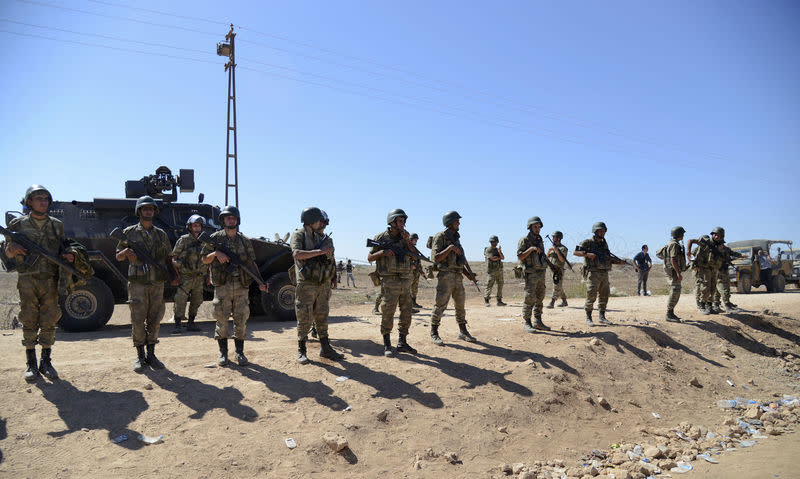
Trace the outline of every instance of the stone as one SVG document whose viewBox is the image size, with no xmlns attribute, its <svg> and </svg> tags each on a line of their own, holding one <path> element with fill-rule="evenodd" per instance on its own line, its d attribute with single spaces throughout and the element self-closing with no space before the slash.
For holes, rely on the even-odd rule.
<svg viewBox="0 0 800 479">
<path fill-rule="evenodd" d="M 512 469 L 510 464 L 506 463 L 504 463 L 499 466 L 498 467 L 499 471 L 505 473 L 510 474 L 512 473 Z"/>
<path fill-rule="evenodd" d="M 508 430 L 506 426 L 501 426 L 497 428 L 500 433 L 507 433 Z"/>
<path fill-rule="evenodd" d="M 609 407 L 609 403 L 608 402 L 604 397 L 600 396 L 598 396 L 597 401 L 600 406 L 605 407 Z"/>
<path fill-rule="evenodd" d="M 382 422 L 386 422 L 388 417 L 389 412 L 386 408 L 378 413 L 377 412 L 376 418 L 377 420 Z"/>
<path fill-rule="evenodd" d="M 412 465 L 412 469 L 417 470 L 421 469 L 421 465 L 420 461 L 415 461 Z"/>
<path fill-rule="evenodd" d="M 672 468 L 677 466 L 677 462 L 672 459 L 664 459 L 657 461 L 657 465 L 663 470 L 667 470 L 672 469 Z"/>
<path fill-rule="evenodd" d="M 766 435 L 770 435 L 774 436 L 782 434 L 782 433 L 783 432 L 771 425 L 767 426 L 766 426 L 764 431 Z"/>
<path fill-rule="evenodd" d="M 592 338 L 589 342 L 590 345 L 594 346 L 598 346 L 602 343 L 601 342 L 598 338 Z"/>
<path fill-rule="evenodd" d="M 626 469 L 614 469 L 606 471 L 610 477 L 612 477 L 616 479 L 630 479 L 630 472 Z"/>
<path fill-rule="evenodd" d="M 520 479 L 537 479 L 537 474 L 531 471 L 522 471 L 517 477 Z"/>
<path fill-rule="evenodd" d="M 758 405 L 750 405 L 744 413 L 744 417 L 748 419 L 758 419 L 762 416 L 762 411 Z"/>
<path fill-rule="evenodd" d="M 618 450 L 613 453 L 609 458 L 609 462 L 614 465 L 620 465 L 628 461 L 628 457 L 626 453 Z"/>
<path fill-rule="evenodd" d="M 697 377 L 693 377 L 689 382 L 689 384 L 695 387 L 701 387 L 701 385 Z"/>
<path fill-rule="evenodd" d="M 348 441 L 343 437 L 333 432 L 327 432 L 323 435 L 323 439 L 330 448 L 335 452 L 339 452 L 348 447 Z"/>
<path fill-rule="evenodd" d="M 512 473 L 516 475 L 523 471 L 523 470 L 525 466 L 523 463 L 516 463 L 511 466 L 512 468 Z"/>
<path fill-rule="evenodd" d="M 661 458 L 663 454 L 660 448 L 653 446 L 649 446 L 645 448 L 644 449 L 644 453 L 645 457 L 652 459 L 656 459 Z"/>
<path fill-rule="evenodd" d="M 454 464 L 458 462 L 458 457 L 456 453 L 454 452 L 446 452 L 443 456 L 449 463 Z"/>
</svg>

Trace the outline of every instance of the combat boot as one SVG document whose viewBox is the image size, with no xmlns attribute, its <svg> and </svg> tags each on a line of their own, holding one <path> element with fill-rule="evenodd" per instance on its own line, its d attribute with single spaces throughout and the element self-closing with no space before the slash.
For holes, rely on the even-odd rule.
<svg viewBox="0 0 800 479">
<path fill-rule="evenodd" d="M 133 370 L 138 373 L 142 371 L 145 364 L 147 364 L 147 359 L 145 355 L 145 349 L 144 345 L 137 345 L 136 348 L 137 354 L 137 358 L 133 364 Z"/>
<path fill-rule="evenodd" d="M 550 302 L 546 307 L 548 309 L 554 309 L 555 305 L 555 298 L 552 298 Z"/>
<path fill-rule="evenodd" d="M 711 307 L 711 313 L 714 314 L 719 314 L 722 312 L 721 308 L 720 303 L 713 303 Z"/>
<path fill-rule="evenodd" d="M 228 363 L 228 338 L 221 338 L 217 340 L 220 354 L 217 360 L 217 366 L 226 366 Z"/>
<path fill-rule="evenodd" d="M 524 320 L 523 330 L 526 332 L 531 333 L 535 333 L 535 329 L 532 324 L 530 318 Z"/>
<path fill-rule="evenodd" d="M 24 379 L 30 383 L 35 382 L 39 375 L 40 374 L 37 365 L 36 353 L 35 349 L 26 349 L 27 368 L 24 374 Z"/>
<path fill-rule="evenodd" d="M 477 341 L 476 338 L 471 335 L 468 331 L 466 322 L 459 325 L 460 332 L 457 339 L 462 340 L 473 343 Z"/>
<path fill-rule="evenodd" d="M 298 340 L 298 355 L 297 362 L 301 364 L 306 364 L 310 361 L 307 356 L 306 341 L 304 340 Z"/>
<path fill-rule="evenodd" d="M 187 323 L 186 330 L 190 332 L 198 332 L 202 330 L 199 327 L 195 325 L 195 316 L 189 315 Z"/>
<path fill-rule="evenodd" d="M 155 356 L 155 344 L 148 344 L 146 347 L 147 350 L 146 361 L 153 369 L 164 369 L 165 367 L 163 363 Z"/>
<path fill-rule="evenodd" d="M 310 331 L 310 335 L 312 338 L 317 339 L 318 337 L 318 333 L 315 326 L 312 326 Z"/>
<path fill-rule="evenodd" d="M 551 329 L 550 327 L 545 325 L 542 321 L 541 317 L 540 316 L 533 318 L 535 319 L 534 328 L 538 330 L 546 331 L 550 331 Z"/>
<path fill-rule="evenodd" d="M 666 315 L 666 321 L 680 323 L 681 319 L 675 315 L 674 310 L 672 309 L 668 309 Z"/>
<path fill-rule="evenodd" d="M 443 346 L 444 344 L 443 340 L 440 337 L 438 333 L 438 325 L 431 325 L 431 333 L 430 331 L 431 338 L 433 343 L 439 346 Z"/>
<path fill-rule="evenodd" d="M 384 348 L 384 356 L 386 357 L 390 357 L 394 355 L 394 351 L 393 351 L 390 338 L 390 334 L 384 334 L 383 336 Z"/>
<path fill-rule="evenodd" d="M 423 306 L 417 303 L 416 298 L 412 298 L 412 307 L 420 309 L 424 307 Z"/>
<path fill-rule="evenodd" d="M 562 299 L 558 306 L 560 307 L 564 307 L 568 306 L 568 303 L 566 299 Z"/>
<path fill-rule="evenodd" d="M 417 350 L 409 345 L 407 341 L 407 334 L 400 334 L 397 345 L 397 352 L 405 352 L 413 354 L 417 354 Z"/>
<path fill-rule="evenodd" d="M 700 312 L 701 314 L 706 315 L 710 315 L 711 313 L 711 303 L 701 303 L 702 305 Z"/>
<path fill-rule="evenodd" d="M 485 306 L 488 307 L 490 307 L 489 298 L 487 297 L 483 299 L 485 300 Z"/>
<path fill-rule="evenodd" d="M 416 308 L 415 309 L 412 305 L 412 314 L 416 314 L 420 312 L 420 309 Z"/>
<path fill-rule="evenodd" d="M 605 316 L 605 311 L 600 309 L 598 317 L 598 323 L 605 325 L 608 325 L 612 324 Z"/>
<path fill-rule="evenodd" d="M 179 317 L 175 317 L 174 320 L 174 325 L 173 330 L 169 333 L 175 335 L 181 334 L 181 323 L 182 319 Z"/>
<path fill-rule="evenodd" d="M 506 306 L 507 304 L 503 302 L 501 298 L 497 298 L 496 305 L 499 306 Z"/>
<path fill-rule="evenodd" d="M 321 346 L 320 357 L 330 359 L 336 361 L 343 359 L 344 355 L 339 353 L 331 347 L 330 342 L 328 337 L 320 337 L 320 342 Z"/>
<path fill-rule="evenodd" d="M 372 312 L 375 315 L 380 315 L 382 314 L 378 307 L 379 306 L 375 306 L 375 307 Z"/>
<path fill-rule="evenodd" d="M 235 349 L 235 358 L 239 366 L 245 366 L 249 364 L 248 360 L 244 354 L 243 350 L 244 346 L 244 339 L 234 339 Z"/>
<path fill-rule="evenodd" d="M 726 312 L 735 312 L 739 311 L 739 308 L 734 304 L 730 302 L 726 303 L 725 304 L 725 308 Z"/>
<path fill-rule="evenodd" d="M 593 322 L 592 317 L 592 312 L 590 311 L 586 311 L 586 322 L 587 326 L 592 327 L 596 326 L 596 323 Z"/>
<path fill-rule="evenodd" d="M 41 352 L 41 360 L 39 366 L 39 372 L 45 377 L 51 380 L 55 380 L 58 379 L 58 374 L 52 365 L 51 360 L 51 348 L 43 348 Z"/>
</svg>

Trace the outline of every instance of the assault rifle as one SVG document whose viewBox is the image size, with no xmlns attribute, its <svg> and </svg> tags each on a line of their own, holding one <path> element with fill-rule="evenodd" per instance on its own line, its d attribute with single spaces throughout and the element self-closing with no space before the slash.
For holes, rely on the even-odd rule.
<svg viewBox="0 0 800 479">
<path fill-rule="evenodd" d="M 466 258 L 464 254 L 464 250 L 457 236 L 450 232 L 449 228 L 445 234 L 446 234 L 455 246 L 461 250 L 461 254 L 457 255 L 456 260 L 458 265 L 463 266 L 463 273 L 466 277 L 472 281 L 479 293 L 483 294 L 482 293 L 478 283 L 476 274 L 472 271 Z"/>
<path fill-rule="evenodd" d="M 580 245 L 576 246 L 576 251 L 583 251 L 587 253 L 593 253 L 600 262 L 607 260 L 605 259 L 610 259 L 612 263 L 625 264 L 625 265 L 634 266 L 632 263 L 617 256 L 609 251 L 607 252 L 602 252 L 598 251 L 593 248 L 589 249 L 583 249 Z"/>
<path fill-rule="evenodd" d="M 235 253 L 229 249 L 213 240 L 206 232 L 202 232 L 198 237 L 198 240 L 213 247 L 217 251 L 221 252 L 229 258 L 229 261 L 226 267 L 226 271 L 230 273 L 234 272 L 237 267 L 241 268 L 243 271 L 261 286 L 266 285 L 266 284 L 258 271 L 254 272 L 250 269 L 248 264 Z"/>
<path fill-rule="evenodd" d="M 401 245 L 387 241 L 383 242 L 379 242 L 368 238 L 366 241 L 366 247 L 376 247 L 382 249 L 388 249 L 392 251 L 398 259 L 398 261 L 403 261 L 406 255 L 412 256 L 412 257 L 429 262 L 433 262 L 431 260 L 423 255 L 415 248 L 413 251 Z"/>
<path fill-rule="evenodd" d="M 24 262 L 31 267 L 41 257 L 59 266 L 64 268 L 71 273 L 85 279 L 91 278 L 86 276 L 60 257 L 51 253 L 37 243 L 30 239 L 22 233 L 9 230 L 4 227 L 0 226 L 0 233 L 9 237 L 11 242 L 18 244 L 27 250 Z"/>
<path fill-rule="evenodd" d="M 568 267 L 569 267 L 570 271 L 574 272 L 573 266 L 572 265 L 567 259 L 567 255 L 564 255 L 565 262 Z M 553 246 L 554 250 L 556 247 L 556 246 L 550 235 L 546 235 L 546 238 L 550 241 Z"/>
<path fill-rule="evenodd" d="M 150 254 L 144 244 L 131 240 L 121 228 L 118 227 L 113 229 L 109 235 L 110 238 L 120 241 L 124 241 L 134 252 L 139 260 L 145 264 L 145 271 L 151 266 L 155 267 L 163 273 L 170 283 L 179 277 L 173 269 L 169 268 L 162 262 L 156 260 Z M 188 294 L 188 293 L 182 286 L 178 285 L 181 290 Z"/>
</svg>

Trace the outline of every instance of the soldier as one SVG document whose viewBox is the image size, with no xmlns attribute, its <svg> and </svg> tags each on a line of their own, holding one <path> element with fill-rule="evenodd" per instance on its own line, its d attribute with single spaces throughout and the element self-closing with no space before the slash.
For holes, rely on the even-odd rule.
<svg viewBox="0 0 800 479">
<path fill-rule="evenodd" d="M 528 234 L 520 239 L 518 243 L 517 256 L 523 268 L 525 280 L 525 294 L 523 310 L 524 328 L 526 332 L 533 333 L 536 329 L 547 331 L 551 329 L 542 322 L 543 301 L 545 294 L 545 273 L 547 266 L 545 261 L 543 240 L 539 233 L 543 225 L 541 219 L 536 215 L 527 220 Z M 532 310 L 535 320 L 535 324 L 531 324 Z"/>
<path fill-rule="evenodd" d="M 417 314 L 422 306 L 417 303 L 417 299 L 420 276 L 424 276 L 424 274 L 420 258 L 412 257 L 412 278 L 411 289 L 412 307 L 415 308 L 411 311 Z M 410 237 L 410 242 L 417 252 L 420 252 L 415 248 L 419 238 L 418 233 L 413 233 Z"/>
<path fill-rule="evenodd" d="M 553 309 L 555 305 L 555 301 L 560 298 L 559 308 L 568 306 L 566 295 L 563 288 L 563 281 L 565 270 L 566 258 L 568 254 L 568 248 L 561 243 L 563 233 L 557 230 L 552 233 L 553 246 L 548 249 L 548 258 L 552 264 L 557 268 L 553 275 L 553 291 L 550 303 L 546 308 Z"/>
<path fill-rule="evenodd" d="M 718 230 L 715 229 L 711 236 L 705 235 L 698 239 L 691 239 L 687 247 L 687 257 L 694 256 L 693 267 L 695 271 L 696 285 L 696 299 L 698 307 L 702 315 L 716 314 L 722 311 L 713 308 L 712 302 L 713 298 L 713 292 L 716 288 L 716 276 L 723 263 L 723 255 L 720 249 L 721 243 L 718 242 L 720 236 Z M 692 246 L 696 243 L 699 246 L 692 251 Z"/>
<path fill-rule="evenodd" d="M 32 264 L 25 263 L 25 256 L 29 253 L 23 246 L 13 242 L 8 237 L 5 252 L 9 259 L 13 259 L 18 273 L 17 287 L 19 292 L 20 304 L 19 319 L 22 323 L 23 333 L 22 343 L 26 351 L 27 367 L 23 378 L 28 382 L 35 382 L 40 373 L 50 380 L 58 379 L 58 374 L 51 362 L 51 350 L 55 340 L 56 325 L 62 315 L 58 301 L 59 295 L 58 287 L 59 267 L 50 261 L 40 258 Z M 50 192 L 42 185 L 33 185 L 27 189 L 22 202 L 28 214 L 14 219 L 7 225 L 10 231 L 21 233 L 54 255 L 59 255 L 70 263 L 75 262 L 75 255 L 71 253 L 61 254 L 64 237 L 64 228 L 62 222 L 48 215 L 49 209 L 53 201 Z M 37 368 L 35 345 L 41 345 L 41 362 Z"/>
<path fill-rule="evenodd" d="M 355 278 L 354 278 L 352 261 L 348 258 L 345 266 L 346 278 L 346 284 L 349 289 L 349 287 L 352 280 L 353 289 L 354 288 L 356 288 Z"/>
<path fill-rule="evenodd" d="M 313 327 L 319 338 L 321 347 L 320 356 L 333 360 L 341 360 L 344 356 L 333 349 L 330 344 L 328 333 L 329 302 L 332 288 L 336 282 L 336 276 L 333 241 L 330 237 L 322 234 L 328 223 L 328 218 L 325 212 L 316 207 L 309 207 L 302 211 L 300 218 L 303 226 L 294 232 L 290 241 L 297 280 L 295 295 L 295 308 L 297 319 L 298 356 L 297 361 L 301 364 L 308 364 L 306 343 L 309 330 Z"/>
<path fill-rule="evenodd" d="M 591 317 L 595 299 L 599 296 L 598 303 L 599 314 L 598 323 L 603 324 L 611 324 L 605 316 L 606 309 L 610 292 L 608 273 L 613 264 L 625 264 L 625 262 L 613 257 L 604 238 L 607 228 L 604 222 L 597 222 L 592 226 L 593 237 L 585 240 L 576 247 L 575 256 L 584 257 L 584 277 L 588 280 L 587 296 L 585 304 L 586 322 L 588 326 L 596 326 Z"/>
<path fill-rule="evenodd" d="M 412 313 L 411 287 L 412 275 L 412 254 L 405 254 L 401 259 L 390 247 L 409 252 L 416 250 L 411 243 L 409 233 L 404 229 L 408 217 L 402 209 L 394 209 L 387 216 L 388 229 L 374 236 L 374 241 L 385 244 L 390 246 L 373 246 L 368 256 L 368 262 L 376 261 L 376 270 L 380 277 L 383 300 L 381 306 L 382 317 L 381 328 L 384 344 L 384 355 L 388 357 L 395 355 L 391 344 L 390 334 L 393 327 L 393 317 L 398 305 L 400 306 L 400 316 L 398 325 L 399 337 L 397 345 L 397 352 L 417 353 L 416 349 L 410 346 L 407 341 Z"/>
<path fill-rule="evenodd" d="M 666 321 L 673 322 L 681 322 L 680 318 L 674 313 L 674 309 L 678 302 L 681 294 L 682 273 L 688 269 L 686 261 L 685 252 L 682 242 L 686 230 L 681 226 L 677 226 L 671 229 L 671 241 L 665 246 L 663 254 L 664 266 L 668 281 L 669 294 L 666 317 Z"/>
<path fill-rule="evenodd" d="M 201 254 L 203 264 L 210 265 L 211 282 L 214 287 L 213 316 L 216 321 L 214 339 L 217 340 L 220 354 L 217 360 L 219 366 L 228 365 L 228 318 L 233 316 L 234 330 L 235 358 L 240 366 L 248 365 L 248 361 L 243 351 L 246 332 L 246 323 L 249 318 L 249 289 L 252 278 L 238 267 L 229 268 L 230 257 L 210 244 L 204 244 Z M 259 270 L 255 264 L 255 254 L 252 244 L 248 238 L 238 231 L 241 220 L 240 211 L 234 206 L 225 206 L 218 216 L 218 221 L 224 228 L 212 234 L 211 241 L 224 247 L 237 256 L 254 271 Z M 259 285 L 259 289 L 263 292 L 269 291 L 267 285 Z"/>
<path fill-rule="evenodd" d="M 342 275 L 344 271 L 344 264 L 340 259 L 336 266 L 337 282 L 337 284 L 341 284 L 341 281 Z"/>
<path fill-rule="evenodd" d="M 726 245 L 724 237 L 725 233 L 724 228 L 718 226 L 712 230 L 719 235 L 719 248 L 722 254 L 722 265 L 717 274 L 716 288 L 713 292 L 713 308 L 719 311 L 721 307 L 720 298 L 725 306 L 725 312 L 734 312 L 738 311 L 738 307 L 730 301 L 730 279 L 729 268 L 731 267 L 733 258 L 740 258 L 744 256 L 740 253 L 734 251 Z"/>
<path fill-rule="evenodd" d="M 187 300 L 190 300 L 187 327 L 187 331 L 200 331 L 195 322 L 197 312 L 203 301 L 203 292 L 205 276 L 208 268 L 202 261 L 202 252 L 203 245 L 197 238 L 205 225 L 205 220 L 202 216 L 195 214 L 188 218 L 186 225 L 189 232 L 178 239 L 172 251 L 172 261 L 179 273 L 182 283 L 175 293 L 173 310 L 174 324 L 173 334 L 181 334 L 181 323 L 185 316 Z"/>
<path fill-rule="evenodd" d="M 502 252 L 502 247 L 498 246 L 500 240 L 495 234 L 489 237 L 490 246 L 485 248 L 484 252 L 487 268 L 487 282 L 485 296 L 485 306 L 489 307 L 490 292 L 494 284 L 497 284 L 496 302 L 497 306 L 504 306 L 507 304 L 502 301 L 504 280 L 503 275 L 503 264 L 504 256 Z"/>
<path fill-rule="evenodd" d="M 165 365 L 156 357 L 154 352 L 161 321 L 165 312 L 164 291 L 164 283 L 167 279 L 161 269 L 144 262 L 136 254 L 126 241 L 120 241 L 116 248 L 116 261 L 128 261 L 128 294 L 131 317 L 132 339 L 137 352 L 137 358 L 133 365 L 134 372 L 141 372 L 145 364 L 155 369 L 162 369 Z M 166 267 L 171 267 L 170 244 L 165 232 L 152 223 L 158 210 L 154 199 L 149 196 L 142 196 L 136 201 L 135 213 L 139 218 L 139 223 L 125 228 L 124 233 L 128 240 L 142 245 L 154 260 L 159 262 L 163 261 Z M 172 281 L 173 287 L 180 283 L 179 277 Z"/>
<path fill-rule="evenodd" d="M 469 333 L 467 326 L 465 304 L 465 293 L 462 276 L 466 272 L 463 265 L 466 260 L 463 250 L 460 246 L 459 232 L 461 216 L 454 210 L 443 215 L 443 223 L 445 230 L 436 234 L 432 241 L 432 258 L 438 271 L 435 306 L 431 316 L 431 338 L 434 344 L 443 346 L 444 342 L 438 334 L 438 330 L 442 315 L 451 297 L 454 301 L 456 320 L 459 326 L 460 332 L 457 339 L 469 342 L 476 342 L 475 338 Z"/>
</svg>

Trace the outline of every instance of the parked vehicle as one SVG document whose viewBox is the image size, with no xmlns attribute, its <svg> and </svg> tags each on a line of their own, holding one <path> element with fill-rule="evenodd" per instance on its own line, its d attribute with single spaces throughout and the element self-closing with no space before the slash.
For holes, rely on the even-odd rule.
<svg viewBox="0 0 800 479">
<path fill-rule="evenodd" d="M 800 260 L 796 260 L 796 252 L 792 248 L 792 241 L 786 240 L 753 239 L 726 243 L 731 249 L 742 254 L 742 258 L 735 259 L 729 270 L 731 285 L 736 287 L 739 293 L 749 293 L 754 288 L 765 286 L 768 292 L 784 292 L 787 283 L 794 284 L 797 288 L 800 283 Z M 759 266 L 756 257 L 760 249 L 769 252 L 774 245 L 784 245 L 788 247 L 788 252 L 778 247 L 775 255 L 771 259 L 772 266 L 770 280 L 766 283 L 762 282 Z"/>
</svg>

